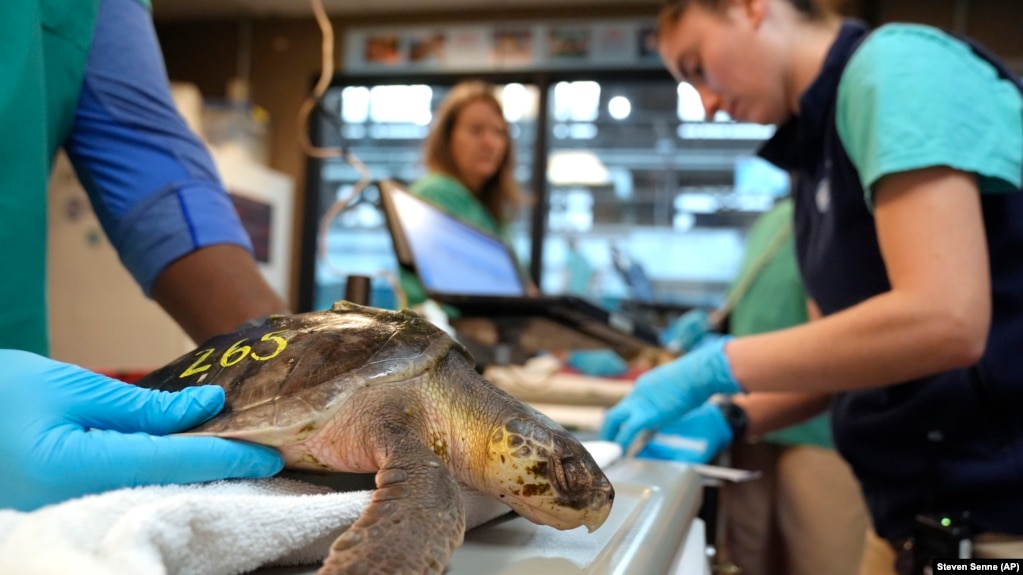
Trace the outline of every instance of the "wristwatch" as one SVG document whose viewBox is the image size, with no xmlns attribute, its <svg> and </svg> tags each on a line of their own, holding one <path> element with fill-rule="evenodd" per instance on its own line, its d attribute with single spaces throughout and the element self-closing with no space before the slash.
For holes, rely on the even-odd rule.
<svg viewBox="0 0 1023 575">
<path fill-rule="evenodd" d="M 729 396 L 721 395 L 711 399 L 720 409 L 726 423 L 732 431 L 732 441 L 738 441 L 743 439 L 748 428 L 748 417 L 746 411 L 740 406 L 734 403 Z"/>
</svg>

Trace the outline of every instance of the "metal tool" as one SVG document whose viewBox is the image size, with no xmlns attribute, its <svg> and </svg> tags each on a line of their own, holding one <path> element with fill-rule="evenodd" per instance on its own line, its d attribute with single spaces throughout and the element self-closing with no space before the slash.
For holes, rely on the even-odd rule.
<svg viewBox="0 0 1023 575">
<path fill-rule="evenodd" d="M 652 430 L 644 430 L 639 433 L 626 449 L 623 458 L 634 458 L 649 442 L 653 437 L 655 432 Z"/>
</svg>

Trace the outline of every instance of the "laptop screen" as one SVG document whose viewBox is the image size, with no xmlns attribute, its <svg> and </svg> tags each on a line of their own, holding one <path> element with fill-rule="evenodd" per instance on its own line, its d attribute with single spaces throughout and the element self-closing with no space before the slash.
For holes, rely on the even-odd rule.
<svg viewBox="0 0 1023 575">
<path fill-rule="evenodd" d="M 524 296 L 525 290 L 513 255 L 506 245 L 498 239 L 448 214 L 429 203 L 414 196 L 393 182 L 380 182 L 380 189 L 384 199 L 385 211 L 399 258 L 404 264 L 412 264 L 427 293 L 479 295 Z"/>
</svg>

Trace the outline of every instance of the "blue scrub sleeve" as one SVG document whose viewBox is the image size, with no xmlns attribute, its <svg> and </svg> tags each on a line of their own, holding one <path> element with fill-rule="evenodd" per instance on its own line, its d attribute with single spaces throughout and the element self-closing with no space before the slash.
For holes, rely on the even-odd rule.
<svg viewBox="0 0 1023 575">
<path fill-rule="evenodd" d="M 214 244 L 236 244 L 251 251 L 250 241 L 224 188 L 206 147 L 183 121 L 171 98 L 169 83 L 149 11 L 135 0 L 101 0 L 84 82 L 71 135 L 64 146 L 106 232 L 124 264 L 148 296 L 155 280 L 166 266 L 193 251 Z"/>
</svg>

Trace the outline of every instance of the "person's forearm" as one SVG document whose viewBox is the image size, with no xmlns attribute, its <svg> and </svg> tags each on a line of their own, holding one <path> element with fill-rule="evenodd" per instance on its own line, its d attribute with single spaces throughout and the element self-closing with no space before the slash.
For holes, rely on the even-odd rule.
<svg viewBox="0 0 1023 575">
<path fill-rule="evenodd" d="M 733 402 L 743 408 L 747 415 L 748 425 L 745 437 L 734 440 L 747 439 L 803 422 L 823 412 L 828 408 L 831 396 L 826 394 L 776 393 L 754 393 L 733 396 Z"/>
<path fill-rule="evenodd" d="M 875 387 L 904 381 L 945 370 L 973 365 L 979 358 L 985 342 L 971 335 L 975 330 L 963 328 L 963 319 L 936 304 L 929 304 L 920 297 L 893 291 L 870 299 L 849 309 L 817 321 L 781 331 L 733 339 L 726 350 L 735 378 L 748 391 L 794 391 L 824 393 Z"/>
<path fill-rule="evenodd" d="M 877 237 L 891 290 L 815 322 L 777 332 L 732 340 L 726 350 L 734 376 L 747 391 L 783 391 L 828 392 L 876 387 L 906 381 L 951 369 L 972 366 L 983 355 L 992 315 L 990 273 L 979 196 L 974 175 L 945 168 L 930 168 L 885 176 L 876 184 L 874 196 Z"/>
<path fill-rule="evenodd" d="M 213 336 L 235 330 L 245 321 L 272 313 L 288 313 L 288 307 L 265 281 L 250 254 L 241 247 L 223 244 L 206 247 L 191 253 L 169 265 L 157 278 L 152 289 L 153 297 L 177 322 L 195 342 L 200 343 Z"/>
</svg>

